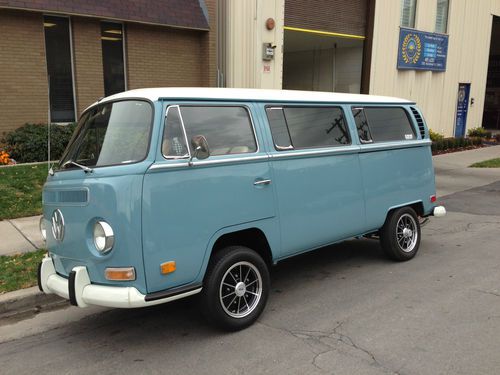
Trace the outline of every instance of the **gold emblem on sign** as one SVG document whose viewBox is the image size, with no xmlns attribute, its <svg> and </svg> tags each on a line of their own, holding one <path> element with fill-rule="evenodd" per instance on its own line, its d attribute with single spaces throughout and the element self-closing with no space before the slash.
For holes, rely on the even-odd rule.
<svg viewBox="0 0 500 375">
<path fill-rule="evenodd" d="M 405 63 L 409 64 L 413 64 L 417 63 L 421 55 L 421 49 L 422 47 L 420 37 L 416 34 L 409 33 L 405 37 L 402 44 L 402 50 L 401 48 L 402 57 Z"/>
</svg>

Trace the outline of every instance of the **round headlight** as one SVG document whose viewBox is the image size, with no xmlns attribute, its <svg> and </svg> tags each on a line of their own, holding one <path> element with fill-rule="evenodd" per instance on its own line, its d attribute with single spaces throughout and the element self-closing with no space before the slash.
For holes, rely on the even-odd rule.
<svg viewBox="0 0 500 375">
<path fill-rule="evenodd" d="M 45 242 L 46 240 L 46 228 L 45 223 L 43 215 L 40 219 L 39 224 L 39 229 L 42 237 Z"/>
<path fill-rule="evenodd" d="M 114 244 L 114 235 L 113 231 L 111 227 L 107 222 L 103 221 L 97 221 L 94 226 L 93 234 L 94 240 L 94 244 L 97 250 L 101 253 L 105 253 L 109 252 L 112 248 Z"/>
</svg>

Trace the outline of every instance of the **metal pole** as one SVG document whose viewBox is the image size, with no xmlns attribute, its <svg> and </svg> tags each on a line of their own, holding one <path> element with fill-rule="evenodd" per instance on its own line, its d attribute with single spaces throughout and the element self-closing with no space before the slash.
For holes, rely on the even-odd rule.
<svg viewBox="0 0 500 375">
<path fill-rule="evenodd" d="M 47 125 L 48 131 L 48 151 L 47 158 L 48 158 L 47 162 L 48 174 L 50 170 L 50 156 L 51 152 L 50 147 L 50 125 L 51 121 L 50 110 L 50 73 L 48 76 L 48 121 Z"/>
</svg>

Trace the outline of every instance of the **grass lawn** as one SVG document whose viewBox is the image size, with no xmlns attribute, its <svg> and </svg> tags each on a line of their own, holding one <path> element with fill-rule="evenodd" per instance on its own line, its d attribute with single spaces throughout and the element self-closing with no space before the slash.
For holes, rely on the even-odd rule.
<svg viewBox="0 0 500 375">
<path fill-rule="evenodd" d="M 500 168 L 500 158 L 496 158 L 492 159 L 476 163 L 473 164 L 469 167 L 482 168 Z"/>
<path fill-rule="evenodd" d="M 2 293 L 30 287 L 37 285 L 37 273 L 38 265 L 47 251 L 43 249 L 33 252 L 9 256 L 0 256 L 0 294 Z"/>
<path fill-rule="evenodd" d="M 42 163 L 33 165 L 23 165 L 0 168 L 0 220 L 37 215 L 42 213 L 42 202 L 41 194 L 42 188 L 47 176 L 47 163 Z"/>
</svg>

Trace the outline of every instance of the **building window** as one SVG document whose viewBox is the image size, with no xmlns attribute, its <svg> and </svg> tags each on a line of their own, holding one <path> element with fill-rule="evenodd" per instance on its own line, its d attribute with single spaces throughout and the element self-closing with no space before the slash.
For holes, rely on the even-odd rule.
<svg viewBox="0 0 500 375">
<path fill-rule="evenodd" d="M 104 82 L 105 96 L 107 96 L 121 92 L 126 90 L 125 81 L 125 76 L 123 46 L 123 28 L 122 24 L 106 22 L 101 22 L 101 32 L 102 52 L 103 64 Z"/>
<path fill-rule="evenodd" d="M 400 25 L 403 27 L 407 27 L 414 28 L 415 26 L 415 18 L 416 4 L 416 0 L 401 0 L 401 16 Z"/>
<path fill-rule="evenodd" d="M 436 18 L 435 31 L 439 33 L 446 33 L 447 31 L 448 10 L 449 8 L 449 0 L 437 0 L 437 7 Z"/>
<path fill-rule="evenodd" d="M 46 16 L 44 18 L 45 42 L 48 79 L 49 86 L 50 118 L 50 122 L 71 122 L 75 121 L 74 93 L 73 88 L 72 55 L 71 51 L 70 30 L 69 18 Z"/>
</svg>

